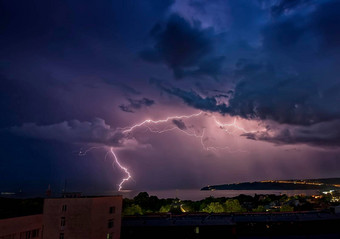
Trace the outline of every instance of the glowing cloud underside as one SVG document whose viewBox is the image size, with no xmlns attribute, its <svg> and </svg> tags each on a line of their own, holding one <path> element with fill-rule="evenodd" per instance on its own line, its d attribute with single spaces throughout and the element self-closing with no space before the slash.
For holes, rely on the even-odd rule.
<svg viewBox="0 0 340 239">
<path fill-rule="evenodd" d="M 154 121 L 156 120 L 148 119 L 140 123 L 134 125 L 130 127 L 125 128 L 124 127 L 122 132 L 124 133 L 128 133 L 134 130 L 135 128 L 140 127 L 146 124 L 150 123 L 157 124 L 169 122 L 170 120 L 179 119 L 187 119 L 199 116 L 204 113 L 202 112 L 202 110 L 201 112 L 194 114 L 190 115 L 174 116 L 168 117 L 165 119 Z"/>
<path fill-rule="evenodd" d="M 247 152 L 240 150 L 231 150 L 229 146 L 222 147 L 206 146 L 203 139 L 205 135 L 205 128 L 200 135 L 194 130 L 182 129 L 176 126 L 167 126 L 162 129 L 154 129 L 149 126 L 154 125 L 167 123 L 173 120 L 192 119 L 190 118 L 198 117 L 204 113 L 201 111 L 198 113 L 187 115 L 172 116 L 164 119 L 159 120 L 155 120 L 149 119 L 145 120 L 140 123 L 135 124 L 129 127 L 121 128 L 117 128 L 121 130 L 123 134 L 132 134 L 134 130 L 140 127 L 146 127 L 150 132 L 155 133 L 164 133 L 169 131 L 178 130 L 186 135 L 200 139 L 201 144 L 204 150 L 220 150 L 224 149 L 229 150 L 230 153 L 241 152 Z M 121 180 L 118 186 L 118 190 L 121 191 L 124 184 L 132 178 L 131 174 L 128 169 L 121 164 L 119 160 L 112 147 L 111 146 L 105 157 L 109 154 L 113 155 L 114 163 L 128 176 Z M 237 124 L 236 118 L 232 123 L 221 123 L 213 116 L 214 121 L 217 126 L 221 129 L 230 134 L 235 133 L 229 129 L 231 128 L 237 130 L 239 130 L 244 133 L 252 133 L 257 131 L 248 131 L 244 128 Z M 86 155 L 86 153 L 93 149 L 97 149 L 99 147 L 92 147 L 84 151 L 80 151 L 79 154 L 81 156 Z"/>
</svg>

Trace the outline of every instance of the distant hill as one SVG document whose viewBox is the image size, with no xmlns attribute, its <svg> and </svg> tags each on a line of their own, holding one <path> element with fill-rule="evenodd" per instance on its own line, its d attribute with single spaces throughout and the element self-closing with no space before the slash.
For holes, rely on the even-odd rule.
<svg viewBox="0 0 340 239">
<path fill-rule="evenodd" d="M 304 181 L 309 182 L 318 182 L 328 184 L 339 184 L 340 186 L 340 178 L 322 178 L 320 179 L 304 179 Z M 295 180 L 290 180 L 293 181 Z"/>
<path fill-rule="evenodd" d="M 324 178 L 320 179 L 315 179 L 281 180 L 270 180 L 254 182 L 248 182 L 228 184 L 216 185 L 210 185 L 202 188 L 201 190 L 323 190 L 340 189 L 340 178 Z"/>
</svg>

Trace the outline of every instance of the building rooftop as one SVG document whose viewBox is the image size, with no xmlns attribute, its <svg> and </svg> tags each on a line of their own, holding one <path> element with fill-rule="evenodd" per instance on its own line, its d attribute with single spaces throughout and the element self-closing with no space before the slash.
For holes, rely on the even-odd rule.
<svg viewBox="0 0 340 239">
<path fill-rule="evenodd" d="M 193 226 L 224 225 L 234 225 L 238 223 L 263 222 L 285 222 L 310 221 L 333 220 L 340 220 L 340 214 L 336 214 L 327 212 L 303 212 L 301 213 L 255 213 L 233 214 L 193 214 L 173 215 L 169 214 L 157 215 L 135 216 L 128 216 L 123 218 L 122 222 L 122 226 L 131 226 L 136 227 L 141 226 L 145 227 L 149 226 L 153 227 L 172 226 Z"/>
</svg>

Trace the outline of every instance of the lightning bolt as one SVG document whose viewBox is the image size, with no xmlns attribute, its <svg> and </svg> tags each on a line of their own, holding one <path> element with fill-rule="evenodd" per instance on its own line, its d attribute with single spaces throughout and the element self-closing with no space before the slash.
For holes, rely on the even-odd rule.
<svg viewBox="0 0 340 239">
<path fill-rule="evenodd" d="M 213 118 L 215 122 L 220 128 L 229 133 L 230 133 L 229 128 L 231 127 L 239 130 L 245 133 L 254 133 L 258 131 L 248 131 L 242 127 L 238 125 L 237 126 L 237 122 L 236 117 L 233 122 L 234 123 L 222 123 L 217 120 L 215 116 L 213 116 Z"/>
<path fill-rule="evenodd" d="M 134 125 L 125 128 L 121 128 L 122 133 L 131 133 L 135 129 L 139 127 L 145 126 L 150 132 L 155 133 L 162 133 L 174 130 L 178 130 L 183 133 L 189 136 L 195 137 L 200 139 L 201 144 L 204 150 L 220 150 L 227 149 L 230 153 L 241 152 L 245 152 L 247 151 L 240 150 L 232 151 L 229 146 L 220 147 L 210 146 L 206 146 L 204 142 L 205 128 L 200 135 L 194 130 L 193 132 L 189 132 L 178 127 L 167 127 L 163 129 L 159 130 L 152 129 L 148 124 L 153 124 L 155 125 L 169 122 L 170 120 L 179 119 L 188 119 L 192 118 L 197 117 L 203 114 L 203 110 L 199 112 L 194 114 L 188 115 L 170 116 L 165 119 L 157 120 L 148 119 Z M 236 117 L 232 123 L 222 123 L 217 120 L 215 116 L 213 116 L 214 121 L 217 126 L 222 129 L 229 134 L 235 133 L 229 130 L 231 128 L 237 129 L 245 133 L 253 133 L 257 131 L 248 131 L 244 128 L 237 124 Z"/>
<path fill-rule="evenodd" d="M 122 179 L 122 181 L 120 182 L 118 191 L 121 191 L 123 184 L 131 178 L 131 175 L 127 168 L 121 165 L 115 153 L 114 152 L 112 147 L 111 146 L 110 151 L 114 158 L 115 162 L 127 175 L 127 177 Z"/>
<path fill-rule="evenodd" d="M 135 128 L 140 127 L 146 124 L 151 123 L 156 124 L 169 122 L 170 120 L 177 119 L 188 119 L 194 117 L 196 117 L 202 114 L 203 112 L 201 111 L 198 113 L 190 115 L 174 116 L 168 117 L 165 119 L 154 121 L 156 120 L 148 119 L 140 123 L 134 125 L 130 127 L 123 128 L 122 134 L 123 133 L 127 133 L 132 132 Z"/>
<path fill-rule="evenodd" d="M 92 147 L 91 147 L 85 150 L 82 150 L 82 147 L 78 153 L 79 156 L 86 156 L 88 152 L 93 151 L 91 150 L 103 148 L 103 146 L 94 146 Z"/>
<path fill-rule="evenodd" d="M 123 184 L 131 178 L 133 177 L 131 175 L 127 168 L 122 165 L 119 160 L 113 149 L 113 147 L 109 147 L 111 148 L 106 152 L 104 159 L 105 157 L 105 160 L 110 153 L 113 157 L 114 161 L 112 165 L 114 165 L 114 163 L 122 170 L 127 174 L 127 177 L 122 179 L 118 186 L 118 191 L 121 191 Z M 92 151 L 92 150 L 105 148 L 105 146 L 92 146 L 94 147 L 89 147 L 89 148 L 85 150 L 81 149 L 80 150 L 78 153 L 79 156 L 86 156 L 88 152 Z"/>
<path fill-rule="evenodd" d="M 189 136 L 198 138 L 199 139 L 204 150 L 209 151 L 227 149 L 230 153 L 243 152 L 247 152 L 242 150 L 236 150 L 232 151 L 229 146 L 219 147 L 211 146 L 207 146 L 204 142 L 205 133 L 205 129 L 203 129 L 201 134 L 199 134 L 194 130 L 185 130 L 175 126 L 167 126 L 162 129 L 154 129 L 149 125 L 158 125 L 169 122 L 176 119 L 178 120 L 183 119 L 189 119 L 203 115 L 203 111 L 194 114 L 188 115 L 181 115 L 171 116 L 164 119 L 157 120 L 147 119 L 141 122 L 128 127 L 122 128 L 116 128 L 124 134 L 132 134 L 134 130 L 140 127 L 146 127 L 150 132 L 159 134 L 175 130 L 178 130 L 183 133 Z M 257 131 L 249 131 L 237 124 L 236 118 L 232 123 L 222 123 L 213 116 L 214 123 L 221 129 L 222 129 L 229 134 L 233 134 L 235 132 L 229 129 L 239 130 L 244 133 L 252 133 Z M 105 156 L 105 158 L 110 154 L 113 156 L 114 162 L 127 176 L 121 180 L 118 186 L 118 191 L 121 191 L 125 182 L 129 181 L 132 177 L 128 169 L 121 164 L 119 160 L 112 147 L 110 147 Z M 100 148 L 102 148 L 98 146 L 94 146 L 89 148 L 85 150 L 80 150 L 79 155 L 82 156 L 86 155 L 89 151 Z"/>
</svg>

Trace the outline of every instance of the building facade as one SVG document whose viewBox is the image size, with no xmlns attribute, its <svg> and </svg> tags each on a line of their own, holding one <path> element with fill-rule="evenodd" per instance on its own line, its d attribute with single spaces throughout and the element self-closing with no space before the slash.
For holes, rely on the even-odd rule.
<svg viewBox="0 0 340 239">
<path fill-rule="evenodd" d="M 122 207 L 122 196 L 108 196 L 110 197 L 68 198 L 61 198 L 45 199 L 43 217 L 43 238 L 54 239 L 96 239 L 100 238 L 109 239 L 116 239 L 120 238 L 121 219 Z"/>
<path fill-rule="evenodd" d="M 42 227 L 43 215 L 41 214 L 37 214 L 39 215 L 35 215 L 19 217 L 4 219 L 0 220 L 0 239 L 41 239 L 42 237 Z"/>
</svg>

